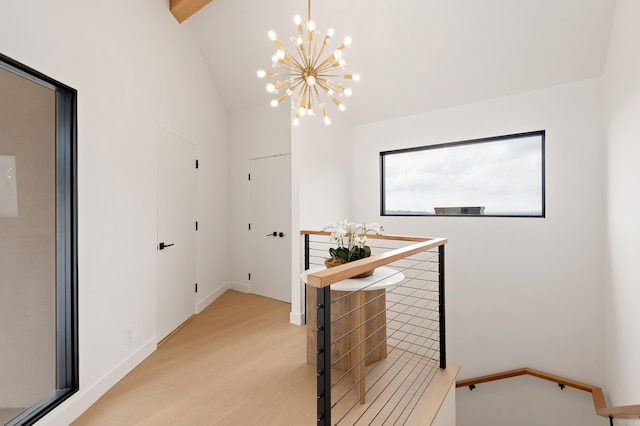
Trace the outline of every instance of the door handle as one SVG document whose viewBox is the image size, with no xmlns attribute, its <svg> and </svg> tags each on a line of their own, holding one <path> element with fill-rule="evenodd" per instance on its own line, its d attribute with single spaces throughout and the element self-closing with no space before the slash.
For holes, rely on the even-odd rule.
<svg viewBox="0 0 640 426">
<path fill-rule="evenodd" d="M 278 235 L 281 239 L 283 237 L 286 235 L 282 232 L 279 232 Z"/>
<path fill-rule="evenodd" d="M 276 231 L 272 231 L 274 232 L 267 234 L 267 236 L 271 236 L 275 237 L 277 236 L 277 232 Z"/>
<path fill-rule="evenodd" d="M 163 242 L 159 243 L 159 250 L 162 250 L 166 248 L 174 245 L 173 243 L 169 244 L 164 244 L 166 243 Z"/>
</svg>

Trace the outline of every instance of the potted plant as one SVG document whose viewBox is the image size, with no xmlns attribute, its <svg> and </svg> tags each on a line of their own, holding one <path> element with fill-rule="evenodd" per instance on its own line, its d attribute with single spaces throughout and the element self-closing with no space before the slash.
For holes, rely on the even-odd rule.
<svg viewBox="0 0 640 426">
<path fill-rule="evenodd" d="M 324 227 L 322 231 L 331 231 L 330 239 L 338 244 L 338 248 L 333 247 L 329 249 L 330 258 L 325 259 L 325 266 L 329 268 L 353 261 L 363 259 L 371 256 L 371 249 L 367 244 L 367 234 L 381 235 L 383 227 L 377 223 L 356 223 L 346 220 Z M 357 276 L 353 278 L 361 278 L 369 276 L 373 274 L 373 269 Z"/>
</svg>

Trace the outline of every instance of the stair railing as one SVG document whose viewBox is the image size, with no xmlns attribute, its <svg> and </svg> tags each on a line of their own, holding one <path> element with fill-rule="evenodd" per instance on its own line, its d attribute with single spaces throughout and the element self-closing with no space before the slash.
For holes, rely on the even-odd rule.
<svg viewBox="0 0 640 426">
<path fill-rule="evenodd" d="M 493 374 L 462 380 L 456 382 L 456 387 L 469 387 L 471 391 L 479 384 L 524 375 L 529 375 L 553 382 L 558 384 L 560 388 L 569 387 L 591 393 L 596 414 L 610 419 L 610 424 L 613 425 L 613 419 L 640 419 L 640 405 L 635 405 L 608 407 L 605 400 L 602 389 L 599 387 L 537 370 L 525 367 L 519 369 L 511 370 Z"/>
<path fill-rule="evenodd" d="M 317 364 L 317 404 L 319 425 L 350 424 L 379 424 L 389 421 L 403 423 L 408 419 L 438 371 L 446 368 L 445 311 L 445 239 L 396 236 L 367 237 L 373 253 L 371 257 L 328 269 L 321 266 L 331 244 L 327 232 L 303 231 L 304 268 L 309 272 L 303 274 L 307 289 L 308 362 Z M 372 277 L 357 279 L 352 278 L 374 268 Z"/>
</svg>

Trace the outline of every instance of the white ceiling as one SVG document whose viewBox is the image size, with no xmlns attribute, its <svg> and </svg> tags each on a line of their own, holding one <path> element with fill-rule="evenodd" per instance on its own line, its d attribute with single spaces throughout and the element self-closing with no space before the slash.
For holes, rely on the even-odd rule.
<svg viewBox="0 0 640 426">
<path fill-rule="evenodd" d="M 330 26 L 335 29 L 334 41 L 351 35 L 354 43 L 345 49 L 346 73 L 361 73 L 362 81 L 351 84 L 354 96 L 344 100 L 348 110 L 342 114 L 330 104 L 329 112 L 333 120 L 344 119 L 355 125 L 447 107 L 568 82 L 601 76 L 606 54 L 615 0 L 312 0 L 310 13 L 322 36 Z M 267 37 L 268 30 L 274 29 L 287 48 L 296 30 L 292 19 L 295 14 L 307 17 L 307 0 L 215 0 L 186 21 L 202 51 L 227 110 L 233 113 L 260 105 L 268 105 L 273 96 L 265 91 L 266 80 L 257 79 L 256 72 L 259 68 L 269 69 L 276 47 Z"/>
</svg>

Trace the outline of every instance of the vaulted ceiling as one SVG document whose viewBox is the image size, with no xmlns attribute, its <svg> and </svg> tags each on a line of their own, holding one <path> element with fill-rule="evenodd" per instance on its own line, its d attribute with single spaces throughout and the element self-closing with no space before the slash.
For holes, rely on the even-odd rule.
<svg viewBox="0 0 640 426">
<path fill-rule="evenodd" d="M 345 100 L 347 111 L 342 114 L 330 105 L 329 112 L 335 120 L 340 117 L 355 125 L 478 101 L 524 91 L 601 76 L 603 69 L 616 0 L 311 0 L 311 16 L 322 35 L 330 27 L 335 29 L 334 41 L 351 35 L 354 43 L 345 49 L 346 72 L 362 74 L 361 82 L 352 83 L 353 96 Z M 215 84 L 228 111 L 237 112 L 260 105 L 268 105 L 273 96 L 265 91 L 265 81 L 255 77 L 259 68 L 269 69 L 276 47 L 267 37 L 268 30 L 275 30 L 286 46 L 296 30 L 292 19 L 295 14 L 307 17 L 307 0 L 214 0 L 184 22 L 191 30 L 206 60 Z"/>
</svg>

